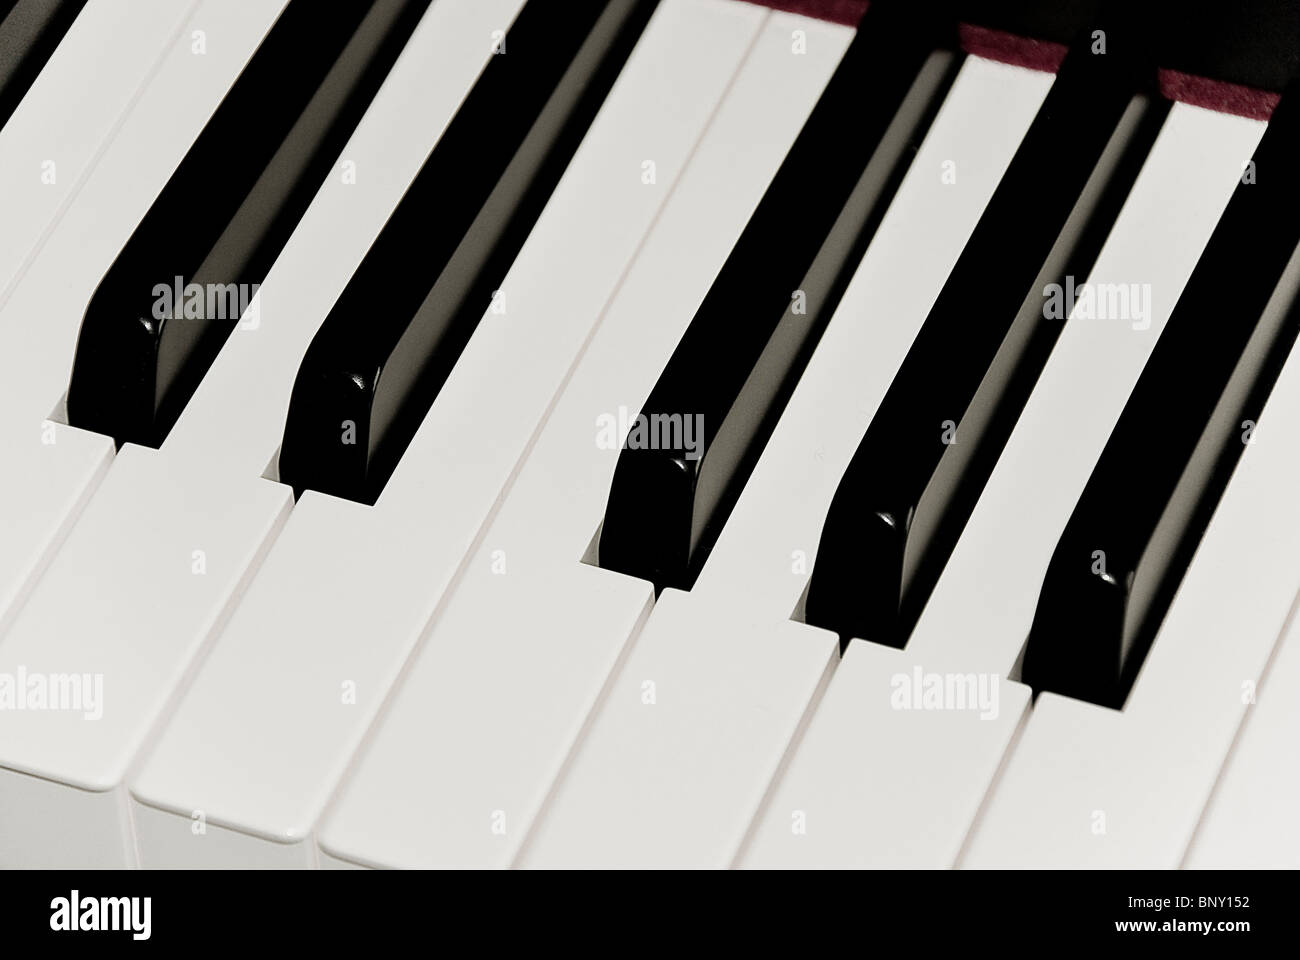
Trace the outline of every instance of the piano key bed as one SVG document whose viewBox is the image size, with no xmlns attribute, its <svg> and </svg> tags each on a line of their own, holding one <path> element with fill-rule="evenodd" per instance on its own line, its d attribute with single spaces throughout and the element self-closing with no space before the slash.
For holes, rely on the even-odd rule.
<svg viewBox="0 0 1300 960">
<path fill-rule="evenodd" d="M 1216 32 L 1170 3 L 987 4 L 940 0 L 365 0 L 326 20 L 310 1 L 15 0 L 0 7 L 0 868 L 1300 867 L 1296 596 L 1300 593 L 1298 311 L 1293 61 L 1300 14 L 1278 0 L 1255 0 Z"/>
</svg>

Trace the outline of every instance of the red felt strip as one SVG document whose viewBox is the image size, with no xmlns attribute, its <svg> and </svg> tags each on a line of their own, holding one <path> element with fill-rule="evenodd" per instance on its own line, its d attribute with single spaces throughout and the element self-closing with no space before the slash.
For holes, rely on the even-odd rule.
<svg viewBox="0 0 1300 960">
<path fill-rule="evenodd" d="M 1046 72 L 1056 72 L 1068 51 L 1065 44 L 1025 37 L 976 25 L 963 23 L 959 25 L 959 41 L 962 49 L 975 56 Z"/>
<path fill-rule="evenodd" d="M 816 18 L 855 27 L 860 21 L 868 5 L 867 0 L 749 0 L 754 2 L 780 10 Z"/>
<path fill-rule="evenodd" d="M 1158 73 L 1159 92 L 1169 99 L 1248 118 L 1264 120 L 1269 118 L 1280 97 L 1277 93 L 1162 68 Z M 965 51 L 975 56 L 1046 72 L 1056 72 L 1068 48 L 1063 44 L 1030 38 L 971 24 L 960 24 L 959 41 Z M 749 0 L 753 3 L 855 27 L 867 9 L 868 0 Z"/>
<path fill-rule="evenodd" d="M 1218 111 L 1260 120 L 1267 120 L 1280 99 L 1280 93 L 1249 87 L 1161 68 L 1158 74 L 1159 91 L 1167 98 Z"/>
</svg>

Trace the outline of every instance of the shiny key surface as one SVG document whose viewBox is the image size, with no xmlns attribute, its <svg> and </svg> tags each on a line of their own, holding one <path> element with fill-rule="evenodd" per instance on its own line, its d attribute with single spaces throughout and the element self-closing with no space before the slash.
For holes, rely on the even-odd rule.
<svg viewBox="0 0 1300 960">
<path fill-rule="evenodd" d="M 968 59 L 901 184 L 900 189 L 691 593 L 665 590 L 616 675 L 520 858 L 524 866 L 729 866 L 735 858 L 768 789 L 839 659 L 835 635 L 790 619 L 804 588 L 819 526 L 842 469 L 1037 108 L 1050 78 L 1013 68 Z M 958 190 L 942 182 L 942 161 L 954 157 L 967 174 Z"/>
<path fill-rule="evenodd" d="M 194 658 L 234 606 L 293 502 L 289 488 L 261 477 L 274 456 L 279 424 L 297 362 L 324 314 L 461 100 L 489 55 L 485 46 L 467 45 L 461 27 L 472 37 L 487 36 L 509 8 L 476 4 L 466 17 L 466 4 L 451 0 L 418 31 L 418 53 L 407 55 L 342 153 L 373 176 L 353 184 L 338 171 L 306 211 L 303 229 L 295 233 L 269 275 L 256 306 L 240 323 L 177 425 L 159 451 L 128 443 L 114 460 L 106 477 L 0 644 L 0 659 L 36 670 L 74 662 L 104 679 L 103 717 L 92 725 L 64 713 L 0 715 L 0 757 L 9 781 L 29 786 L 39 775 L 85 807 L 125 803 L 124 778 L 186 682 Z M 4 830 L 2 842 L 23 862 L 35 862 L 38 848 L 59 825 L 44 819 L 39 805 L 5 823 L 25 823 L 22 833 Z M 85 817 L 83 842 L 109 848 L 115 835 L 129 863 L 136 846 L 127 823 Z M 413 128 L 406 120 L 415 108 L 425 109 L 429 124 Z M 65 602 L 75 592 L 82 603 Z"/>
<path fill-rule="evenodd" d="M 756 832 L 742 864 L 752 867 L 948 867 L 954 864 L 976 814 L 1029 710 L 1030 689 L 1008 680 L 1029 630 L 1037 591 L 1053 545 L 1232 189 L 1240 151 L 1259 134 L 1256 125 L 1194 108 L 1175 105 L 1090 274 L 1078 282 L 1097 290 L 1141 280 L 1148 288 L 1132 314 L 1097 316 L 1082 302 L 1067 321 L 974 511 L 904 651 L 853 639 Z"/>
<path fill-rule="evenodd" d="M 536 0 L 526 5 L 502 37 L 478 82 L 314 338 L 295 379 L 280 458 L 281 479 L 294 486 L 373 504 L 490 302 L 495 310 L 510 309 L 502 281 L 656 7 L 654 0 L 579 0 L 560 7 Z"/>
<path fill-rule="evenodd" d="M 1058 335 L 1065 313 L 1047 310 L 1046 290 L 1070 285 L 1088 273 L 1167 113 L 1168 103 L 1152 96 L 1145 24 L 1114 15 L 1096 20 L 1109 39 L 1104 53 L 1097 53 L 1091 29 L 1071 48 L 1021 145 L 859 445 L 828 512 L 807 599 L 807 622 L 851 636 L 902 648 Z"/>
<path fill-rule="evenodd" d="M 309 491 L 303 496 L 229 624 L 218 637 L 193 688 L 132 787 L 142 813 L 159 827 L 141 843 L 145 863 L 202 865 L 217 862 L 232 848 L 249 864 L 312 862 L 314 825 L 371 722 L 492 513 L 677 178 L 753 36 L 764 11 L 742 4 L 675 0 L 659 7 L 506 279 L 507 312 L 485 310 L 474 335 L 374 507 Z M 233 724 L 225 705 L 233 681 L 250 710 Z M 201 807 L 213 825 L 204 839 L 193 838 L 188 818 Z M 641 162 L 647 155 L 657 158 L 657 184 L 642 183 Z M 192 730 L 210 747 L 195 755 Z"/>
<path fill-rule="evenodd" d="M 513 862 L 632 634 L 648 611 L 652 585 L 581 562 L 599 525 L 619 444 L 619 419 L 634 415 L 758 202 L 848 42 L 849 31 L 778 14 L 769 19 L 746 56 L 637 259 L 633 263 L 494 521 L 486 532 L 355 769 L 343 783 L 338 803 L 319 832 L 323 863 L 428 866 L 507 866 Z M 808 53 L 791 56 L 791 35 L 804 30 Z M 432 812 L 413 821 L 406 813 L 375 820 L 378 809 Z M 493 811 L 500 810 L 504 832 L 493 832 Z M 447 780 L 461 785 L 453 794 L 438 789 Z M 481 756 L 497 756 L 501 762 L 484 767 Z"/>
<path fill-rule="evenodd" d="M 1045 577 L 1025 656 L 1024 677 L 1029 685 L 1116 709 L 1122 706 L 1190 558 L 1300 328 L 1297 294 L 1300 290 L 1300 185 L 1286 173 L 1300 156 L 1300 96 L 1284 95 L 1249 162 L 1255 174 L 1247 178 L 1243 158 L 1235 192 L 1099 459 L 1060 538 Z"/>
<path fill-rule="evenodd" d="M 115 438 L 156 447 L 161 442 L 255 294 L 424 11 L 430 0 L 365 0 L 342 7 L 337 15 L 322 18 L 316 3 L 290 0 L 104 275 L 86 307 L 72 367 L 67 403 L 70 424 Z"/>
<path fill-rule="evenodd" d="M 686 590 L 691 585 L 876 228 L 953 75 L 958 58 L 938 47 L 952 28 L 940 8 L 887 0 L 872 8 L 655 385 L 640 414 L 647 424 L 630 431 L 613 478 L 599 545 L 599 563 L 606 568 Z"/>
</svg>

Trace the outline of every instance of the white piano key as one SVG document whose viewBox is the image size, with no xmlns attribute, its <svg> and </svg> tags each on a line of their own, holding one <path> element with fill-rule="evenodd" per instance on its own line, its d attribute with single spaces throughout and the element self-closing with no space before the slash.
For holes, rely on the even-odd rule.
<svg viewBox="0 0 1300 960">
<path fill-rule="evenodd" d="M 619 672 L 521 853 L 520 864 L 532 868 L 696 868 L 729 866 L 799 725 L 838 663 L 838 639 L 833 633 L 759 611 L 717 603 L 676 590 L 664 590 Z"/>
<path fill-rule="evenodd" d="M 747 868 L 817 869 L 950 867 L 1006 749 L 1024 719 L 1031 692 L 1021 684 L 1007 683 L 995 673 L 960 673 L 923 668 L 911 653 L 860 640 L 851 641 L 842 661 L 739 860 Z M 954 684 L 952 693 L 927 705 L 927 684 Z"/>
<path fill-rule="evenodd" d="M 1086 282 L 1097 290 L 1108 284 L 1138 289 L 1130 304 L 1146 304 L 1147 315 L 1112 318 L 1084 316 L 1067 321 L 1030 398 L 910 638 L 907 649 L 921 659 L 963 669 L 1010 670 L 1028 635 L 1041 584 L 1054 548 L 1137 379 L 1235 187 L 1244 157 L 1249 157 L 1263 129 L 1260 123 L 1175 103 Z"/>
<path fill-rule="evenodd" d="M 0 475 L 0 636 L 75 519 L 113 455 L 112 439 L 46 420 L 58 416 L 82 313 L 102 276 L 278 14 L 283 0 L 233 5 L 207 0 L 192 14 L 62 216 L 0 311 L 0 435 L 7 465 Z M 206 53 L 193 54 L 191 32 L 205 30 Z"/>
<path fill-rule="evenodd" d="M 145 865 L 202 865 L 233 861 L 266 866 L 314 861 L 313 827 L 390 688 L 489 518 L 662 207 L 766 13 L 744 4 L 672 0 L 660 6 L 504 283 L 506 313 L 487 312 L 376 505 L 370 507 L 310 492 L 304 494 L 259 575 L 131 787 L 138 809 L 151 825 L 139 837 Z M 610 606 L 627 610 L 628 587 L 609 577 Z M 587 571 L 592 582 L 592 610 L 602 610 L 601 571 Z M 197 839 L 189 826 L 196 809 L 206 818 L 207 834 Z M 642 183 L 644 160 L 656 163 L 656 184 Z M 228 709 L 233 689 L 244 708 L 235 716 Z"/>
<path fill-rule="evenodd" d="M 1165 322 L 1231 194 L 1243 155 L 1248 156 L 1259 133 L 1259 125 L 1179 104 L 1173 108 L 1090 274 L 1088 284 L 1148 284 L 1141 300 L 1151 312 L 1116 318 L 1072 317 L 1065 328 L 904 651 L 886 650 L 855 640 L 818 710 L 744 860 L 756 867 L 951 867 L 1029 703 L 1029 688 L 1006 680 L 1029 630 L 1039 587 L 1059 535 Z M 934 701 L 944 709 L 917 709 L 908 698 L 932 677 L 961 686 L 960 701 Z M 792 829 L 796 810 L 804 816 L 806 833 Z"/>
<path fill-rule="evenodd" d="M 651 602 L 651 585 L 579 562 L 600 522 L 621 438 L 598 444 L 599 417 L 638 411 L 848 44 L 852 31 L 778 14 L 762 31 L 541 434 L 510 493 L 439 617 L 320 836 L 334 859 L 393 866 L 504 866 L 510 864 L 629 636 L 637 629 Z M 790 56 L 790 33 L 795 27 L 807 31 L 808 55 Z M 493 833 L 492 815 L 500 809 L 505 832 Z M 552 634 L 538 637 L 538 623 L 556 624 Z M 459 784 L 453 794 L 436 788 L 442 781 Z M 498 758 L 487 769 L 481 757 Z M 506 563 L 503 576 L 493 558 Z"/>
<path fill-rule="evenodd" d="M 971 58 L 963 67 L 690 595 L 665 590 L 522 853 L 523 866 L 726 866 L 730 864 L 798 728 L 838 660 L 835 635 L 789 620 L 806 583 L 821 524 L 835 488 L 866 426 L 1047 90 L 1051 77 Z M 955 184 L 941 182 L 947 159 L 961 171 Z"/>
<path fill-rule="evenodd" d="M 1300 866 L 1300 826 L 1295 815 L 1300 806 L 1300 764 L 1295 763 L 1300 733 L 1300 630 L 1293 611 L 1287 629 L 1256 693 L 1256 703 L 1248 707 L 1242 727 L 1192 841 L 1184 865 L 1191 868 L 1252 869 L 1294 869 Z"/>
<path fill-rule="evenodd" d="M 245 315 L 160 451 L 127 444 L 0 644 L 0 663 L 103 674 L 105 715 L 91 725 L 68 713 L 0 714 L 0 762 L 13 778 L 29 774 L 60 783 L 97 804 L 94 794 L 118 793 L 150 730 L 175 696 L 204 641 L 219 630 L 292 504 L 291 490 L 261 476 L 273 456 L 297 365 L 316 329 L 490 56 L 491 31 L 510 21 L 522 0 L 441 0 L 421 24 L 343 152 L 359 172 L 354 184 L 334 175 L 324 185 L 260 289 L 257 311 Z M 43 864 L 38 844 L 59 825 L 27 808 L 0 825 L 0 860 L 7 852 L 28 863 Z"/>
<path fill-rule="evenodd" d="M 110 438 L 47 421 L 28 424 L 28 436 L 5 438 L 0 430 L 0 443 L 6 447 L 5 467 L 0 473 L 0 643 L 18 610 L 56 552 L 112 462 L 115 446 Z"/>
<path fill-rule="evenodd" d="M 47 231 L 53 231 L 61 214 L 167 50 L 177 42 L 181 27 L 199 5 L 198 1 L 146 0 L 124 5 L 114 0 L 91 0 L 69 29 L 0 133 L 0 183 L 6 184 L 4 219 L 0 227 L 0 304 Z"/>
<path fill-rule="evenodd" d="M 1292 351 L 1190 565 L 1122 712 L 1044 693 L 974 833 L 965 866 L 1173 867 L 1180 864 L 1267 662 L 1285 626 L 1300 580 L 1300 505 L 1293 494 L 1300 475 L 1300 455 L 1292 441 L 1300 425 L 1300 353 Z"/>
</svg>

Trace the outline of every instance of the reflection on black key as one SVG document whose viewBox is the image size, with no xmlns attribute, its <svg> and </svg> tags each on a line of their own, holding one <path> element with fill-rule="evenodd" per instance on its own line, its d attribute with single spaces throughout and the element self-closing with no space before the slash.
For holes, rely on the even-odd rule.
<svg viewBox="0 0 1300 960">
<path fill-rule="evenodd" d="M 5 124 L 85 4 L 87 0 L 0 0 L 0 129 Z"/>
<path fill-rule="evenodd" d="M 836 492 L 825 522 L 804 609 L 807 622 L 839 633 L 899 647 L 903 646 L 1034 384 L 1062 326 L 1063 317 L 1046 308 L 1051 283 L 1065 286 L 1087 275 L 1168 111 L 1168 103 L 1147 94 L 1155 71 L 1144 64 L 1144 30 L 1101 19 L 1074 46 L 870 424 Z M 1104 31 L 1105 53 L 1099 52 L 1092 31 Z"/>
<path fill-rule="evenodd" d="M 423 13 L 430 0 L 364 0 L 325 8 L 312 0 L 290 1 L 98 286 L 83 318 L 68 394 L 69 423 L 128 441 L 157 446 L 164 438 L 302 216 Z"/>
<path fill-rule="evenodd" d="M 1295 83 L 1283 97 L 1254 156 L 1254 181 L 1239 184 L 1172 314 L 1096 466 L 1056 548 L 1044 581 L 1025 656 L 1022 678 L 1038 692 L 1047 690 L 1112 707 L 1122 706 L 1154 636 L 1300 328 L 1300 182 L 1295 173 L 1300 162 L 1300 90 Z"/>
<path fill-rule="evenodd" d="M 494 55 L 313 339 L 294 382 L 279 463 L 279 478 L 299 491 L 306 488 L 368 503 L 374 503 L 526 239 L 654 10 L 656 0 L 530 0 L 506 34 L 503 54 Z"/>
<path fill-rule="evenodd" d="M 856 36 L 641 410 L 646 429 L 630 433 L 616 466 L 599 542 L 599 565 L 667 586 L 690 588 L 844 290 L 956 70 L 958 56 L 935 48 L 949 41 L 950 23 L 928 4 L 873 2 Z"/>
</svg>

